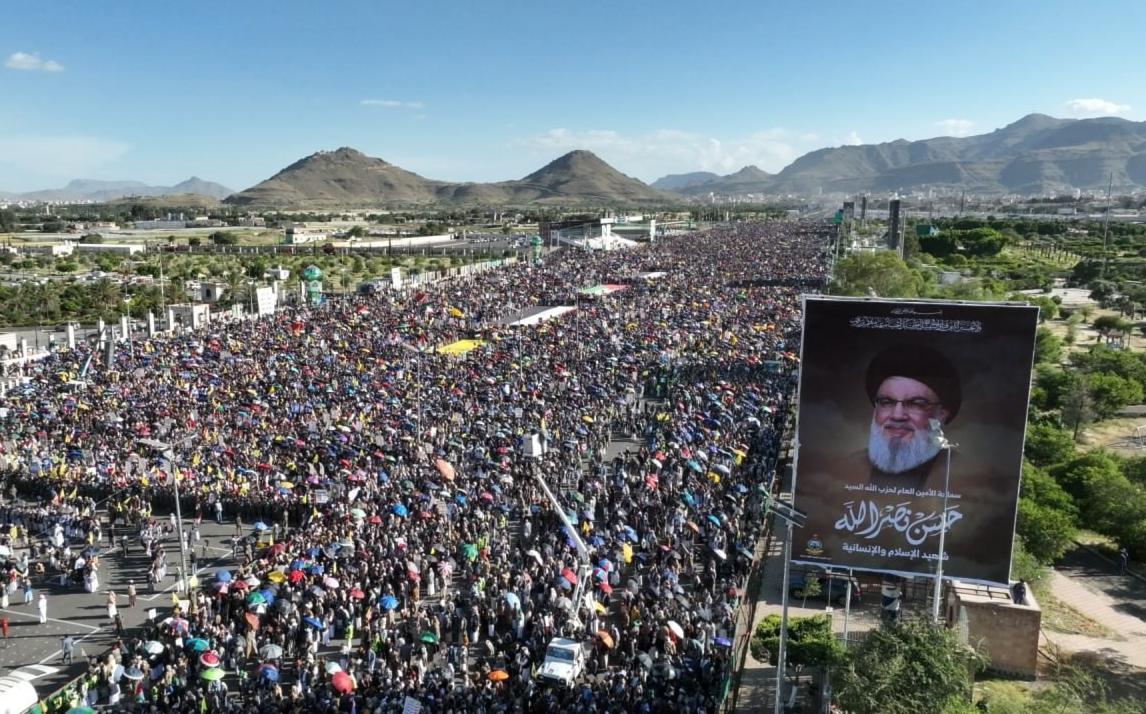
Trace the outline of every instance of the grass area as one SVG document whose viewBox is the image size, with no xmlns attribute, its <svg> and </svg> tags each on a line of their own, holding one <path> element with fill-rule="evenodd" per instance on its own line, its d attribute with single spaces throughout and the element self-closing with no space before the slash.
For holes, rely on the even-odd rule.
<svg viewBox="0 0 1146 714">
<path fill-rule="evenodd" d="M 982 679 L 975 684 L 973 698 L 983 710 L 996 714 L 1043 714 L 1048 711 L 1060 714 L 1146 714 L 1146 672 L 1125 666 L 1108 658 L 1090 653 L 1070 655 L 1052 651 L 1053 662 L 1041 662 L 1039 681 L 1030 682 L 1001 679 Z"/>
<path fill-rule="evenodd" d="M 1066 634 L 1074 634 L 1111 640 L 1123 640 L 1124 638 L 1109 628 L 1090 618 L 1069 605 L 1061 601 L 1051 592 L 1048 579 L 1043 579 L 1033 585 L 1034 592 L 1042 611 L 1042 626 L 1049 630 Z"/>
</svg>

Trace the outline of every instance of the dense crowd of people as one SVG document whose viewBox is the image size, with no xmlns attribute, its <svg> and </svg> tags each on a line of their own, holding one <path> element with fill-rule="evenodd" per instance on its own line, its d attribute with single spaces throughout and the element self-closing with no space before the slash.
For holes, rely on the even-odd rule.
<svg viewBox="0 0 1146 714">
<path fill-rule="evenodd" d="M 630 251 L 556 251 L 543 259 L 408 291 L 347 298 L 211 330 L 123 344 L 110 366 L 97 356 L 85 388 L 73 384 L 86 354 L 64 351 L 39 364 L 30 384 L 0 400 L 1 459 L 11 484 L 51 505 L 9 521 L 40 532 L 63 521 L 81 537 L 99 536 L 93 499 L 106 499 L 113 522 L 147 533 L 157 569 L 163 552 L 151 509 L 170 509 L 174 475 L 189 515 L 243 522 L 235 568 L 199 573 L 199 587 L 171 613 L 120 644 L 92 673 L 103 703 L 174 711 L 401 712 L 409 697 L 431 712 L 706 712 L 715 710 L 730 668 L 734 618 L 761 528 L 795 384 L 801 292 L 820 289 L 827 265 L 819 227 L 767 222 L 669 238 Z M 584 642 L 586 667 L 570 688 L 536 677 L 555 636 Z M 505 325 L 503 317 L 551 305 L 577 305 L 577 310 L 532 326 Z M 481 344 L 460 356 L 433 349 L 466 337 Z M 601 284 L 626 286 L 607 295 L 587 295 L 582 289 Z M 158 454 L 141 439 L 170 443 Z"/>
</svg>

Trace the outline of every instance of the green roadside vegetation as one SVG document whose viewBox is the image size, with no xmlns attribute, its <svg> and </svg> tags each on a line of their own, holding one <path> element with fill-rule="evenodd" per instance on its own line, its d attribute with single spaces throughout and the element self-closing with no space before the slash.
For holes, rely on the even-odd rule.
<svg viewBox="0 0 1146 714">
<path fill-rule="evenodd" d="M 25 256 L 0 251 L 0 273 L 25 278 L 15 285 L 0 285 L 0 328 L 56 324 L 69 321 L 92 322 L 99 318 L 112 320 L 125 313 L 143 319 L 149 310 L 158 314 L 161 304 L 185 302 L 184 281 L 214 280 L 228 287 L 215 308 L 225 309 L 234 303 L 249 304 L 255 288 L 269 284 L 268 272 L 279 267 L 291 271 L 287 284 L 297 284 L 303 268 L 314 264 L 324 272 L 324 289 L 338 293 L 353 291 L 362 281 L 389 277 L 391 267 L 401 267 L 408 274 L 445 270 L 486 258 L 482 256 L 439 255 L 435 256 L 321 253 L 286 255 L 159 253 L 151 252 L 133 255 L 78 253 L 63 259 L 40 255 Z M 93 270 L 102 274 L 93 279 Z M 163 289 L 158 284 L 162 273 Z"/>
</svg>

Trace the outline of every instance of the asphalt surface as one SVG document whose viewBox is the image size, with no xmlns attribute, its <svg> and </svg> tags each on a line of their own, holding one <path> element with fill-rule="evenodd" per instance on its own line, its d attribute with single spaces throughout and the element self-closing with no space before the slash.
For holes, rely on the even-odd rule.
<svg viewBox="0 0 1146 714">
<path fill-rule="evenodd" d="M 129 541 L 129 553 L 125 556 L 117 543 L 122 529 L 116 528 L 116 547 L 106 548 L 107 529 L 104 525 L 105 551 L 100 557 L 99 592 L 89 593 L 76 586 L 59 586 L 57 576 L 34 579 L 33 603 L 25 605 L 22 590 L 11 595 L 9 608 L 0 610 L 0 616 L 10 619 L 9 638 L 0 642 L 0 676 L 27 665 L 40 664 L 59 668 L 59 672 L 36 679 L 33 683 L 41 697 L 45 697 L 86 671 L 87 658 L 104 654 L 116 642 L 115 627 L 107 617 L 107 592 L 117 592 L 118 608 L 128 637 L 143 624 L 150 608 L 156 608 L 159 620 L 170 614 L 179 558 L 178 542 L 173 535 L 163 540 L 169 563 L 167 579 L 156 586 L 156 593 L 149 592 L 146 578 L 148 561 L 137 534 Z M 200 527 L 201 537 L 209 542 L 206 558 L 200 557 L 198 573 L 201 581 L 208 580 L 207 572 L 234 566 L 230 538 L 235 534 L 233 521 L 220 525 L 205 518 Z M 70 666 L 62 664 L 62 639 L 71 634 L 77 642 L 73 651 L 74 662 Z M 48 593 L 47 623 L 40 624 L 35 601 L 41 592 Z M 136 607 L 128 607 L 126 593 L 129 580 L 134 580 L 138 594 Z M 202 544 L 196 545 L 197 554 L 202 555 Z M 192 521 L 185 518 L 185 527 L 190 529 Z M 73 548 L 82 548 L 83 544 L 73 542 Z"/>
</svg>

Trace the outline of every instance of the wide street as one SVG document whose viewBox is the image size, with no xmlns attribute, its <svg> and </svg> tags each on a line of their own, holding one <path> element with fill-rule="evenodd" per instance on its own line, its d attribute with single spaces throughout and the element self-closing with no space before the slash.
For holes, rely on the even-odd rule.
<svg viewBox="0 0 1146 714">
<path fill-rule="evenodd" d="M 0 675 L 26 665 L 41 664 L 61 668 L 58 673 L 34 680 L 37 691 L 43 698 L 85 670 L 87 657 L 104 654 L 115 641 L 115 626 L 107 619 L 107 591 L 116 592 L 124 627 L 129 633 L 144 622 L 150 609 L 156 609 L 160 620 L 170 614 L 176 582 L 176 570 L 179 560 L 178 541 L 172 536 L 164 540 L 169 562 L 168 576 L 155 593 L 149 592 L 146 577 L 148 563 L 137 534 L 129 543 L 129 553 L 125 556 L 118 542 L 121 529 L 116 529 L 116 546 L 106 549 L 100 559 L 99 593 L 88 593 L 76 586 L 60 587 L 57 576 L 47 576 L 34 582 L 35 591 L 32 604 L 23 605 L 23 593 L 19 590 L 10 597 L 10 606 L 0 612 L 10 623 L 9 638 L 0 644 Z M 232 566 L 230 539 L 234 534 L 233 520 L 221 525 L 205 518 L 200 527 L 201 537 L 207 541 L 206 557 L 199 558 L 199 577 L 206 580 L 205 573 Z M 68 635 L 75 637 L 74 662 L 70 667 L 62 666 L 61 642 Z M 42 590 L 48 597 L 48 622 L 41 626 L 35 602 Z M 139 595 L 134 609 L 127 606 L 127 589 L 129 581 L 134 581 Z M 198 555 L 203 556 L 203 540 L 195 547 Z M 188 530 L 192 524 L 189 518 L 185 523 Z M 83 547 L 75 542 L 72 547 Z"/>
</svg>

